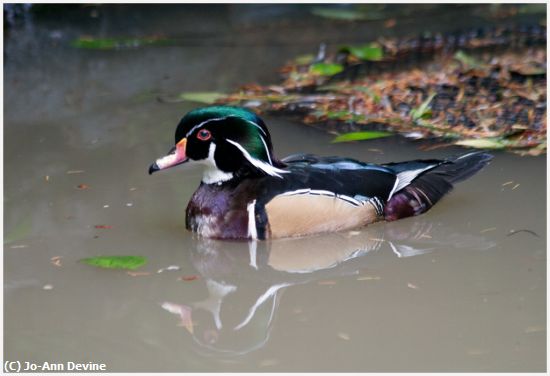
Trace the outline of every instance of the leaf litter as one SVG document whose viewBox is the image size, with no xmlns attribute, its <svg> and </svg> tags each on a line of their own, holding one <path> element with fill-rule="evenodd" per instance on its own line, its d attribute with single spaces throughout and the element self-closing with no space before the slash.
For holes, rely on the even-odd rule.
<svg viewBox="0 0 550 376">
<path fill-rule="evenodd" d="M 340 46 L 334 54 L 319 53 L 317 58 L 303 56 L 291 61 L 281 68 L 282 82 L 278 85 L 245 85 L 232 94 L 221 96 L 217 93 L 207 98 L 216 98 L 215 103 L 248 107 L 256 111 L 299 115 L 304 123 L 323 127 L 328 131 L 339 135 L 338 141 L 354 141 L 377 138 L 373 132 L 391 132 L 415 139 L 442 141 L 437 147 L 456 145 L 478 149 L 508 150 L 521 155 L 537 156 L 546 153 L 546 27 L 538 25 L 527 28 L 490 28 L 462 34 L 429 34 L 421 37 L 400 39 L 382 38 L 364 44 Z"/>
</svg>

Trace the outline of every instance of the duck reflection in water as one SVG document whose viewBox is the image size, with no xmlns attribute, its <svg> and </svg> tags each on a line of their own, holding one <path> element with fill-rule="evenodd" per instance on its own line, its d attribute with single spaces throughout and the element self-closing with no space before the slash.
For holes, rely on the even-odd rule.
<svg viewBox="0 0 550 376">
<path fill-rule="evenodd" d="M 284 290 L 291 286 L 340 277 L 359 274 L 386 260 L 389 253 L 401 258 L 448 250 L 485 250 L 493 247 L 497 244 L 479 235 L 459 234 L 452 229 L 422 220 L 412 219 L 400 223 L 376 224 L 360 230 L 314 237 L 268 241 L 230 242 L 207 239 L 197 239 L 197 246 L 191 250 L 191 261 L 205 282 L 208 295 L 204 300 L 184 303 L 162 302 L 162 308 L 179 317 L 179 324 L 194 338 L 196 351 L 205 355 L 218 355 L 234 356 L 241 355 L 262 347 L 268 341 L 280 299 Z"/>
</svg>

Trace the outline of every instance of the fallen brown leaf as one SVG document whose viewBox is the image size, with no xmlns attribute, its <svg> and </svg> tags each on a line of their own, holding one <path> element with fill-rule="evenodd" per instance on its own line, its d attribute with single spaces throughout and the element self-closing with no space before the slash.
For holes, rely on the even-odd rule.
<svg viewBox="0 0 550 376">
<path fill-rule="evenodd" d="M 387 28 L 391 28 L 395 27 L 396 23 L 396 20 L 392 18 L 387 20 L 384 23 L 384 27 Z"/>
<path fill-rule="evenodd" d="M 336 281 L 332 280 L 326 280 L 324 281 L 319 281 L 318 284 L 321 285 L 336 285 Z"/>
<path fill-rule="evenodd" d="M 260 360 L 259 366 L 262 367 L 268 367 L 277 365 L 279 362 L 278 360 L 274 359 L 265 359 L 261 361 Z"/>
<path fill-rule="evenodd" d="M 343 332 L 339 332 L 337 335 L 339 338 L 345 340 L 349 341 L 350 339 L 350 335 L 347 333 Z"/>
<path fill-rule="evenodd" d="M 193 281 L 199 279 L 199 276 L 195 275 L 190 275 L 188 276 L 182 276 L 178 278 L 178 280 L 185 281 Z"/>
<path fill-rule="evenodd" d="M 62 265 L 61 261 L 62 257 L 63 256 L 55 256 L 50 259 L 51 263 L 52 264 L 57 267 L 61 267 Z"/>
<path fill-rule="evenodd" d="M 111 229 L 114 227 L 110 225 L 95 225 L 94 228 L 99 229 Z"/>
<path fill-rule="evenodd" d="M 528 326 L 524 331 L 524 333 L 528 334 L 531 333 L 543 332 L 547 330 L 546 329 L 544 326 Z"/>
<path fill-rule="evenodd" d="M 126 273 L 131 276 L 133 277 L 146 276 L 150 275 L 152 273 L 148 272 L 137 272 L 127 271 Z"/>
<path fill-rule="evenodd" d="M 379 280 L 382 278 L 379 276 L 365 276 L 361 277 L 358 277 L 357 279 L 358 281 L 373 280 Z"/>
</svg>

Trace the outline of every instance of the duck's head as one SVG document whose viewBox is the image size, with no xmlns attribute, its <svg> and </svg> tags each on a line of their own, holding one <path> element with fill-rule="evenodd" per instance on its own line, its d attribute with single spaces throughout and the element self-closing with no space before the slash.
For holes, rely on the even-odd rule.
<svg viewBox="0 0 550 376">
<path fill-rule="evenodd" d="M 242 108 L 223 106 L 213 106 L 193 110 L 183 117 L 177 127 L 175 135 L 175 146 L 169 151 L 167 155 L 156 160 L 149 168 L 149 174 L 188 162 L 203 162 L 206 166 L 203 177 L 203 182 L 209 184 L 227 181 L 238 175 L 246 174 L 279 176 L 286 171 L 279 169 L 284 165 L 275 159 L 272 153 L 272 146 L 269 132 L 263 121 L 255 114 Z"/>
</svg>

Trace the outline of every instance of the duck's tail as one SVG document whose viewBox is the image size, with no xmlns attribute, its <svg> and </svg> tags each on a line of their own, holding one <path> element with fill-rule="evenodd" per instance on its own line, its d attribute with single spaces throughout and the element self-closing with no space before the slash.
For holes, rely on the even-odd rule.
<svg viewBox="0 0 550 376">
<path fill-rule="evenodd" d="M 386 165 L 395 171 L 398 177 L 410 178 L 410 182 L 402 187 L 397 186 L 396 192 L 389 198 L 384 210 L 385 219 L 390 221 L 421 214 L 428 210 L 447 193 L 452 190 L 454 184 L 462 181 L 472 176 L 489 163 L 493 156 L 484 152 L 475 152 L 447 159 L 434 164 L 434 161 L 428 161 L 422 166 L 423 161 L 407 162 Z M 420 172 L 411 179 L 411 174 L 420 171 Z"/>
</svg>

